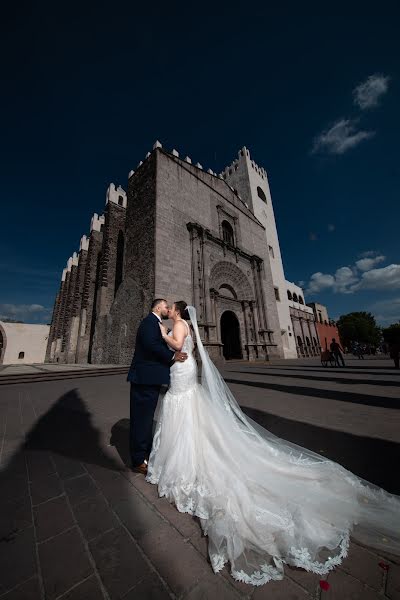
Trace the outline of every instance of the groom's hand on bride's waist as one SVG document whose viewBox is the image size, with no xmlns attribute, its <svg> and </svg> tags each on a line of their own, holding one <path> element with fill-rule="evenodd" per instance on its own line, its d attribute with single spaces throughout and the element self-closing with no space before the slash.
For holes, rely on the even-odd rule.
<svg viewBox="0 0 400 600">
<path fill-rule="evenodd" d="M 184 362 L 187 358 L 188 357 L 187 353 L 177 351 L 174 356 L 173 359 L 175 362 Z"/>
</svg>

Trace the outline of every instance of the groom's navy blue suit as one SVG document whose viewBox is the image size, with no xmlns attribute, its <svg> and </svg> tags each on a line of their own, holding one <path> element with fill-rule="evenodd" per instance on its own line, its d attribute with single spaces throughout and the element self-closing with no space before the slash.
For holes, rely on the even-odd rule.
<svg viewBox="0 0 400 600">
<path fill-rule="evenodd" d="M 132 465 L 134 467 L 142 464 L 151 451 L 153 418 L 161 386 L 170 382 L 170 366 L 174 355 L 162 338 L 157 317 L 154 313 L 150 313 L 141 323 L 137 332 L 135 350 L 127 380 L 131 382 L 130 405 L 130 442 Z"/>
</svg>

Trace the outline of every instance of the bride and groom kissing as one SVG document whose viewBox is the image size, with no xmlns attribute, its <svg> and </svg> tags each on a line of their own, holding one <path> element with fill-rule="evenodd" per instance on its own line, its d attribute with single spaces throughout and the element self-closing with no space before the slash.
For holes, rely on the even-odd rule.
<svg viewBox="0 0 400 600">
<path fill-rule="evenodd" d="M 218 572 L 229 562 L 232 576 L 237 580 L 256 586 L 284 578 L 284 563 L 320 574 L 327 573 L 341 563 L 348 551 L 350 535 L 360 543 L 400 556 L 400 498 L 385 491 L 353 474 L 340 465 L 307 449 L 277 437 L 244 414 L 203 345 L 198 327 L 195 308 L 180 300 L 169 307 L 166 299 L 156 299 L 138 328 L 134 355 L 128 377 L 131 384 L 131 428 L 130 433 L 132 469 L 145 475 L 147 482 L 157 485 L 159 495 L 174 504 L 178 510 L 197 517 L 208 540 L 208 552 L 213 571 Z M 153 420 L 161 386 L 170 384 L 162 400 L 153 440 L 152 436 Z M 202 364 L 200 384 L 197 377 L 197 364 L 193 353 L 195 344 Z M 173 320 L 173 330 L 168 334 L 161 321 L 166 318 Z"/>
</svg>

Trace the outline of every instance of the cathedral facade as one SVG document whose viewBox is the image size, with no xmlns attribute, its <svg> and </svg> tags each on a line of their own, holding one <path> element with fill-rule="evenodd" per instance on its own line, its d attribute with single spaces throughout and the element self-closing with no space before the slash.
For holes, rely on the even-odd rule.
<svg viewBox="0 0 400 600">
<path fill-rule="evenodd" d="M 308 319 L 308 306 L 295 306 L 289 300 L 266 171 L 252 161 L 248 150 L 243 147 L 234 163 L 218 175 L 211 170 L 205 171 L 198 162 L 195 166 L 189 157 L 181 158 L 176 150 L 168 152 L 157 142 L 136 170 L 129 173 L 127 191 L 112 184 L 108 188 L 104 215 L 93 215 L 89 236 L 82 236 L 79 250 L 68 261 L 55 302 L 46 357 L 47 362 L 75 363 L 128 364 L 132 356 L 137 328 L 141 320 L 148 312 L 153 298 L 162 297 L 170 301 L 183 300 L 196 307 L 200 332 L 205 345 L 214 360 L 229 359 L 267 360 L 272 357 L 294 357 L 298 355 L 296 337 L 292 331 L 291 310 L 302 311 Z"/>
</svg>

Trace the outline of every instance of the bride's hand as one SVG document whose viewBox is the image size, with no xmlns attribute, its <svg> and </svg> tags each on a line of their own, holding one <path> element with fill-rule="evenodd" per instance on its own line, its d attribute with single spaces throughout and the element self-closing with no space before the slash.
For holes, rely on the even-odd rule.
<svg viewBox="0 0 400 600">
<path fill-rule="evenodd" d="M 159 323 L 159 325 L 162 337 L 164 338 L 167 337 L 167 330 L 165 326 L 161 323 Z"/>
</svg>

